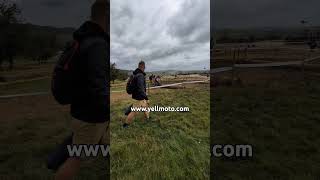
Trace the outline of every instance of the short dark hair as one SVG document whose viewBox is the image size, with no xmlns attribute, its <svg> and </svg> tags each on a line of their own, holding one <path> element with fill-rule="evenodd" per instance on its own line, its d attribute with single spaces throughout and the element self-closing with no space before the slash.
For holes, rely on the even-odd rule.
<svg viewBox="0 0 320 180">
<path fill-rule="evenodd" d="M 109 10 L 110 5 L 108 0 L 98 0 L 92 5 L 91 10 L 91 19 L 94 20 L 100 20 L 104 17 L 106 17 Z"/>
<path fill-rule="evenodd" d="M 145 63 L 144 61 L 140 61 L 139 63 L 139 67 L 146 64 Z"/>
</svg>

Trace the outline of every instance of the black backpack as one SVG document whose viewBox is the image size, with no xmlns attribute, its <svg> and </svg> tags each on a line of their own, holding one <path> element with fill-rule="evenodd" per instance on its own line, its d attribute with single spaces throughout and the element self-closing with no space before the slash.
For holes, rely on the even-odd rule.
<svg viewBox="0 0 320 180">
<path fill-rule="evenodd" d="M 57 102 L 62 105 L 66 105 L 71 104 L 72 96 L 72 79 L 71 64 L 74 60 L 78 58 L 79 54 L 79 43 L 78 41 L 74 41 L 71 45 L 67 45 L 65 49 L 59 58 L 54 68 L 51 85 L 51 88 L 52 94 Z"/>
<path fill-rule="evenodd" d="M 136 84 L 135 75 L 132 74 L 129 78 L 127 82 L 126 89 L 127 93 L 130 95 L 133 93 L 136 88 Z"/>
</svg>

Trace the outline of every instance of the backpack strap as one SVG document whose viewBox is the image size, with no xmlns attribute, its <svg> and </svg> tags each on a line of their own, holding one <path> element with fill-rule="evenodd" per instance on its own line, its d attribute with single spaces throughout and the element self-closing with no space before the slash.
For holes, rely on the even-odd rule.
<svg viewBox="0 0 320 180">
<path fill-rule="evenodd" d="M 68 70 L 69 68 L 70 63 L 76 53 L 80 51 L 79 50 L 80 43 L 76 40 L 75 39 L 72 45 L 72 49 L 74 50 L 71 55 L 68 59 L 64 66 L 64 70 Z"/>
<path fill-rule="evenodd" d="M 88 38 L 83 38 L 85 39 L 81 40 L 80 44 L 81 43 L 80 51 L 84 51 L 85 52 L 87 48 L 88 48 L 96 43 L 105 43 L 105 40 L 103 38 L 99 37 L 86 37 Z"/>
</svg>

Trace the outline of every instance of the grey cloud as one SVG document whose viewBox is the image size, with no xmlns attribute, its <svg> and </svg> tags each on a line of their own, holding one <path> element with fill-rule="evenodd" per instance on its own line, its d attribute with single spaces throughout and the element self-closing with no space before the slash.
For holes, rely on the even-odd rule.
<svg viewBox="0 0 320 180">
<path fill-rule="evenodd" d="M 184 42 L 194 41 L 199 42 L 206 42 L 209 40 L 210 30 L 209 26 L 210 16 L 208 9 L 210 1 L 208 0 L 195 0 L 193 1 L 185 1 L 180 11 L 168 21 L 169 27 L 168 32 L 172 37 L 181 39 Z M 203 3 L 198 3 L 201 1 Z"/>
<path fill-rule="evenodd" d="M 154 65 L 158 68 L 154 70 L 164 70 L 162 69 L 171 70 L 206 70 L 204 69 L 208 70 L 209 64 L 209 59 L 205 58 L 201 59 L 196 60 L 198 61 L 187 60 L 183 60 L 187 63 L 175 62 L 171 63 L 169 66 L 164 64 L 153 62 L 152 61 L 151 65 Z"/>
<path fill-rule="evenodd" d="M 133 15 L 133 13 L 131 9 L 127 6 L 123 6 L 125 7 L 122 7 L 121 11 L 117 14 L 119 16 L 114 18 L 118 19 L 123 18 L 127 18 L 131 19 Z"/>
<path fill-rule="evenodd" d="M 116 62 L 119 68 L 128 69 L 134 69 L 137 63 L 141 58 L 146 61 L 149 70 L 160 70 L 169 69 L 173 66 L 182 65 L 175 68 L 187 69 L 200 68 L 191 63 L 198 60 L 193 58 L 204 54 L 209 57 L 209 46 L 205 45 L 209 42 L 210 35 L 209 30 L 209 1 L 199 0 L 194 1 L 186 0 L 179 0 L 175 1 L 167 0 L 160 1 L 154 0 L 141 0 L 139 4 L 133 2 L 128 0 L 120 0 L 116 1 L 111 1 L 111 33 L 111 61 Z"/>
<path fill-rule="evenodd" d="M 148 55 L 144 56 L 148 59 L 151 59 L 148 61 L 156 61 L 166 57 L 171 56 L 185 55 L 185 51 L 190 51 L 198 45 L 199 44 L 188 44 L 186 45 L 182 45 L 174 47 L 162 48 L 162 49 L 160 48 L 153 51 Z"/>
</svg>

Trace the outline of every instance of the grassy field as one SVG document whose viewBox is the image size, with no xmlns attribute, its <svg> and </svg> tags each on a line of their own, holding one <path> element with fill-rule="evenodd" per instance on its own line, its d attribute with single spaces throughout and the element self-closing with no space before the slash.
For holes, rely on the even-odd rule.
<svg viewBox="0 0 320 180">
<path fill-rule="evenodd" d="M 133 102 L 128 97 L 120 101 L 114 100 L 111 105 L 111 115 L 112 119 L 111 128 L 111 178 L 116 179 L 209 179 L 209 158 L 210 154 L 209 147 L 209 101 L 209 84 L 188 85 L 185 89 L 164 89 L 153 91 L 149 97 L 151 105 L 178 107 L 186 106 L 190 108 L 190 112 L 155 112 L 151 113 L 152 122 L 143 122 L 143 113 L 136 117 L 133 124 L 127 129 L 121 129 L 121 121 L 124 117 L 123 113 L 123 109 Z"/>
<path fill-rule="evenodd" d="M 8 177 L 8 179 L 28 179 L 32 180 L 37 179 L 49 179 L 53 177 L 53 172 L 48 170 L 45 165 L 45 160 L 47 156 L 55 147 L 59 143 L 70 133 L 69 125 L 71 120 L 71 118 L 68 112 L 68 108 L 62 107 L 56 104 L 50 96 L 38 96 L 36 97 L 29 97 L 0 100 L 1 117 L 0 122 L 1 135 L 0 140 L 0 177 Z M 108 173 L 106 160 L 101 157 L 84 163 L 79 176 L 85 179 L 105 179 Z"/>
<path fill-rule="evenodd" d="M 212 100 L 213 107 L 212 112 L 214 116 L 211 125 L 211 144 L 249 144 L 253 146 L 253 157 L 248 159 L 234 158 L 211 158 L 211 178 L 215 180 L 245 180 L 250 179 L 268 180 L 272 179 L 309 180 L 319 179 L 320 165 L 319 167 L 320 157 L 319 152 L 320 142 L 319 138 L 320 114 L 319 108 L 320 96 L 320 88 L 319 73 L 308 73 L 307 71 L 304 82 L 300 71 L 285 69 L 258 69 L 254 70 L 244 70 L 238 73 L 239 80 L 234 86 L 218 85 L 214 87 L 214 94 Z M 222 81 L 230 81 L 230 72 L 216 75 L 213 79 L 223 85 Z"/>
<path fill-rule="evenodd" d="M 32 180 L 43 179 L 53 179 L 54 173 L 46 168 L 46 158 L 64 138 L 70 134 L 70 124 L 71 118 L 68 106 L 64 107 L 57 104 L 51 95 L 40 95 L 42 96 L 23 97 L 7 99 L 0 99 L 0 129 L 1 133 L 0 140 L 0 179 L 28 179 Z M 16 64 L 14 71 L 4 71 L 0 72 L 1 79 L 6 81 L 0 82 L 0 95 L 4 95 L 39 92 L 50 92 L 50 76 L 53 68 L 53 64 L 49 64 L 38 65 L 35 63 L 28 63 L 26 64 Z M 98 157 L 83 162 L 79 177 L 83 179 L 106 179 L 109 175 L 109 169 L 108 160 L 102 157 Z"/>
<path fill-rule="evenodd" d="M 53 179 L 54 173 L 46 168 L 46 158 L 65 137 L 70 134 L 70 126 L 71 118 L 68 106 L 64 107 L 57 104 L 50 94 L 41 96 L 25 97 L 6 99 L 0 99 L 0 128 L 1 132 L 0 141 L 0 179 L 34 180 L 43 179 Z M 50 91 L 50 78 L 43 78 L 50 75 L 52 66 L 48 64 L 39 66 L 31 65 L 24 68 L 19 66 L 13 71 L 5 71 L 0 74 L 9 81 L 0 83 L 0 95 L 6 95 L 20 93 L 28 93 L 46 91 Z M 108 160 L 102 157 L 97 157 L 84 162 L 82 165 L 78 179 L 107 179 L 109 172 Z M 29 81 L 35 78 L 42 78 L 37 80 Z"/>
<path fill-rule="evenodd" d="M 26 93 L 43 92 L 50 91 L 51 83 L 51 75 L 53 68 L 53 64 L 51 63 L 39 65 L 29 62 L 29 64 L 16 64 L 15 68 L 11 71 L 0 71 L 0 79 L 3 81 L 0 81 L 0 95 L 18 94 L 22 93 Z"/>
<path fill-rule="evenodd" d="M 43 78 L 45 79 L 40 79 L 36 80 L 23 82 L 17 83 L 8 84 L 4 85 L 0 85 L 0 95 L 17 94 L 26 93 L 43 92 L 47 92 L 50 90 L 51 82 L 51 78 Z"/>
<path fill-rule="evenodd" d="M 117 179 L 181 179 L 189 176 L 195 179 L 204 179 L 209 177 L 209 93 L 209 84 L 200 84 L 196 85 L 189 85 L 184 89 L 164 89 L 152 91 L 150 99 L 152 105 L 188 106 L 192 112 L 182 113 L 152 113 L 153 122 L 146 124 L 140 121 L 140 115 L 129 129 L 123 131 L 120 121 L 123 117 L 123 110 L 130 102 L 129 96 L 125 93 L 115 93 L 112 97 L 112 119 L 111 128 L 112 140 L 111 150 L 112 154 L 111 165 L 112 178 Z M 64 107 L 58 105 L 50 95 L 40 95 L 42 96 L 23 97 L 7 99 L 0 99 L 0 108 L 1 112 L 0 125 L 1 134 L 0 139 L 0 178 L 32 180 L 53 178 L 54 173 L 46 168 L 45 161 L 47 156 L 70 132 L 70 123 L 71 119 L 68 106 Z M 0 76 L 5 77 L 6 82 L 0 82 L 0 95 L 7 95 L 20 93 L 45 92 L 50 90 L 50 76 L 52 65 L 31 65 L 26 68 L 18 66 L 14 71 L 3 71 Z M 81 168 L 79 179 L 107 179 L 109 172 L 108 160 L 100 157 L 85 162 Z M 125 82 L 116 81 L 112 86 L 112 90 L 125 90 Z M 174 79 L 174 81 L 188 80 L 189 76 L 181 79 Z"/>
<path fill-rule="evenodd" d="M 215 68 L 218 67 L 231 66 L 235 63 L 238 64 L 259 63 L 278 62 L 297 61 L 301 61 L 307 58 L 312 57 L 320 56 L 320 51 L 317 49 L 312 51 L 305 45 L 298 45 L 300 46 L 292 45 L 287 45 L 283 43 L 272 45 L 268 43 L 266 44 L 260 43 L 262 44 L 256 43 L 257 46 L 253 48 L 254 47 L 247 48 L 247 44 L 218 44 L 216 48 L 214 48 L 213 55 L 214 63 L 211 65 Z"/>
</svg>

